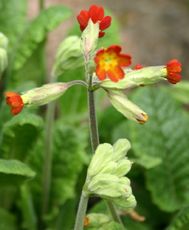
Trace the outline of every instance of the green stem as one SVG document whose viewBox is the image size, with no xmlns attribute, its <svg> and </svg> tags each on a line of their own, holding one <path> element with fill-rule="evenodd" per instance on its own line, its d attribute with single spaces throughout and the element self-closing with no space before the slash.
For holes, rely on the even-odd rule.
<svg viewBox="0 0 189 230">
<path fill-rule="evenodd" d="M 74 230 L 83 230 L 84 220 L 87 208 L 89 198 L 87 194 L 85 194 L 82 190 L 82 193 L 80 199 L 79 205 L 77 213 L 76 220 L 74 228 Z"/>
<path fill-rule="evenodd" d="M 91 140 L 93 151 L 94 152 L 99 144 L 99 138 L 97 122 L 95 108 L 94 92 L 91 90 L 89 90 L 88 93 L 88 98 L 89 114 L 90 132 Z M 114 221 L 119 223 L 123 226 L 124 226 L 119 215 L 118 214 L 115 207 L 112 202 L 108 201 L 107 200 L 107 205 L 110 212 Z M 91 86 L 92 88 L 92 85 Z"/>
<path fill-rule="evenodd" d="M 45 152 L 44 157 L 43 179 L 43 199 L 42 210 L 42 214 L 44 214 L 48 212 L 49 202 L 50 193 L 52 174 L 52 162 L 53 154 L 52 150 L 53 144 L 53 128 L 55 113 L 55 108 L 56 104 L 57 103 L 53 102 L 49 104 L 48 103 L 46 114 L 46 120 L 45 135 L 45 139 L 44 144 L 45 144 L 44 148 Z"/>
<path fill-rule="evenodd" d="M 45 0 L 39 0 L 39 7 L 40 11 L 44 9 L 45 5 Z"/>
</svg>

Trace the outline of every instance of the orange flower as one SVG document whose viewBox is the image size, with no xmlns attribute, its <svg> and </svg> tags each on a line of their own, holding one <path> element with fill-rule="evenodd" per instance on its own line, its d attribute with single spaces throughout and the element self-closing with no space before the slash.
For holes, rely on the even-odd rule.
<svg viewBox="0 0 189 230">
<path fill-rule="evenodd" d="M 111 24 L 111 17 L 109 16 L 104 16 L 104 8 L 100 6 L 95 5 L 91 5 L 93 6 L 90 6 L 89 10 L 84 10 L 80 11 L 79 15 L 77 17 L 78 23 L 79 21 L 81 31 L 83 31 L 87 26 L 90 19 L 91 19 L 94 24 L 97 23 L 99 23 L 99 27 L 100 31 L 99 33 L 99 37 L 103 37 L 105 34 L 104 30 L 106 30 Z"/>
<path fill-rule="evenodd" d="M 124 78 L 125 74 L 122 68 L 130 65 L 131 63 L 131 56 L 127 54 L 121 54 L 121 47 L 116 45 L 113 45 L 106 49 L 102 49 L 98 51 L 95 57 L 96 69 L 96 74 L 99 79 L 99 80 L 103 80 L 107 77 L 111 80 L 115 82 L 119 81 L 119 80 Z"/>
<path fill-rule="evenodd" d="M 6 98 L 6 102 L 11 108 L 11 113 L 14 115 L 16 115 L 22 111 L 24 105 L 23 101 L 21 97 L 18 93 L 12 92 L 6 92 L 5 94 Z"/>
<path fill-rule="evenodd" d="M 167 78 L 170 83 L 175 84 L 179 82 L 181 80 L 182 76 L 180 74 L 182 70 L 182 64 L 176 59 L 172 59 L 174 60 L 170 60 L 167 64 L 166 66 L 167 72 Z"/>
</svg>

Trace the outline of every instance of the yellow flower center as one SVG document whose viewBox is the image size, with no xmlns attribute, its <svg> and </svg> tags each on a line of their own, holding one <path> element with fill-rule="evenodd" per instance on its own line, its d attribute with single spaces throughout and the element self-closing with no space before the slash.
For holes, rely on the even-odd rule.
<svg viewBox="0 0 189 230">
<path fill-rule="evenodd" d="M 115 53 L 105 53 L 101 56 L 100 61 L 99 63 L 102 68 L 106 71 L 107 71 L 113 68 L 118 65 L 118 61 L 117 56 Z"/>
</svg>

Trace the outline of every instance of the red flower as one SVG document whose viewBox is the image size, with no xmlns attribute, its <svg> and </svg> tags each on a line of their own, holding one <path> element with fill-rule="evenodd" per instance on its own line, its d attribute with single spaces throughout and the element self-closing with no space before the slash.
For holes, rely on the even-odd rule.
<svg viewBox="0 0 189 230">
<path fill-rule="evenodd" d="M 134 70 L 138 70 L 143 68 L 143 65 L 139 64 L 135 65 L 133 68 Z"/>
<path fill-rule="evenodd" d="M 182 76 L 180 74 L 182 70 L 182 64 L 176 59 L 172 59 L 174 60 L 170 60 L 167 64 L 166 66 L 167 72 L 167 78 L 170 83 L 175 84 L 179 82 L 181 80 Z"/>
<path fill-rule="evenodd" d="M 11 113 L 14 115 L 16 115 L 22 111 L 24 105 L 23 101 L 21 97 L 18 93 L 12 92 L 6 92 L 5 94 L 6 98 L 6 102 L 11 108 Z"/>
<path fill-rule="evenodd" d="M 116 45 L 113 45 L 106 49 L 102 49 L 98 51 L 95 57 L 96 69 L 96 74 L 99 79 L 99 80 L 103 80 L 107 77 L 113 81 L 116 82 L 123 78 L 124 78 L 125 74 L 122 68 L 123 67 L 129 66 L 131 63 L 131 56 L 126 54 L 121 54 L 121 47 Z"/>
<path fill-rule="evenodd" d="M 99 37 L 103 37 L 105 33 L 103 31 L 109 27 L 111 23 L 111 17 L 109 16 L 104 16 L 104 11 L 103 7 L 94 5 L 92 5 L 87 12 L 87 10 L 82 10 L 77 17 L 78 23 L 79 21 L 81 31 L 83 31 L 87 26 L 90 19 L 91 19 L 94 24 L 97 23 L 99 23 L 99 27 L 100 31 L 99 33 Z"/>
</svg>

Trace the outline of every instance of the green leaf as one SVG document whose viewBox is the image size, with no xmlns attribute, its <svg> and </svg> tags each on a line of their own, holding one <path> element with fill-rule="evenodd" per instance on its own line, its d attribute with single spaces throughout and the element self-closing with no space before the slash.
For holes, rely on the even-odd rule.
<svg viewBox="0 0 189 230">
<path fill-rule="evenodd" d="M 188 202 L 189 202 L 189 167 L 188 163 L 189 159 L 189 145 L 188 141 L 189 137 L 189 130 L 185 127 L 189 127 L 189 117 L 181 109 L 179 105 L 173 100 L 169 94 L 159 88 L 149 89 L 144 89 L 138 90 L 134 97 L 135 102 L 148 112 L 150 119 L 146 124 L 142 126 L 130 123 L 130 136 L 132 145 L 135 155 L 139 158 L 148 157 L 162 160 L 162 163 L 146 172 L 147 184 L 148 189 L 150 190 L 154 201 L 162 210 L 169 211 L 174 211 L 180 208 Z"/>
<path fill-rule="evenodd" d="M 0 229 L 5 230 L 14 230 L 18 229 L 16 227 L 15 218 L 14 216 L 4 209 L 0 208 Z"/>
<path fill-rule="evenodd" d="M 186 207 L 184 208 L 177 214 L 168 227 L 168 228 L 165 229 L 168 230 L 187 230 L 189 225 L 189 207 Z"/>
<path fill-rule="evenodd" d="M 60 23 L 67 19 L 71 16 L 71 12 L 68 8 L 61 5 L 53 6 L 43 10 L 31 23 L 25 31 L 23 35 L 22 39 L 16 53 L 14 67 L 15 71 L 21 68 L 29 57 L 30 57 L 37 47 L 39 43 L 41 43 L 46 37 L 48 33 L 49 32 L 56 28 Z"/>
<path fill-rule="evenodd" d="M 2 132 L 0 151 L 4 158 L 9 158 L 26 159 L 38 136 L 42 128 L 43 124 L 42 118 L 38 116 L 33 114 L 28 114 L 23 112 L 23 113 L 19 115 L 14 117 L 9 121 L 5 123 Z"/>
<path fill-rule="evenodd" d="M 14 0 L 1 0 L 0 3 L 0 31 L 2 32 L 8 37 L 9 41 L 10 48 L 13 48 L 11 47 L 15 46 L 18 38 L 22 32 L 26 24 L 27 0 L 18 0 L 20 1 Z M 12 51 L 11 49 L 9 50 Z"/>
<path fill-rule="evenodd" d="M 76 193 L 75 187 L 80 173 L 84 165 L 88 161 L 88 157 L 86 156 L 85 149 L 87 142 L 85 131 L 79 127 L 75 128 L 69 125 L 64 125 L 59 122 L 54 125 L 53 136 L 53 160 L 52 171 L 51 202 L 51 212 L 56 212 L 56 216 L 58 214 L 55 209 L 59 208 L 62 205 L 69 199 L 75 198 Z M 30 156 L 29 162 L 32 167 L 37 173 L 37 175 L 31 186 L 32 186 L 32 192 L 35 198 L 35 202 L 39 203 L 42 195 L 41 186 L 43 165 L 44 143 L 44 138 L 42 137 L 34 150 Z"/>
<path fill-rule="evenodd" d="M 35 175 L 34 171 L 33 171 L 25 164 L 19 161 L 15 160 L 8 160 L 0 159 L 0 184 L 3 185 L 13 185 L 22 182 L 26 179 L 28 179 L 34 177 Z"/>
</svg>

